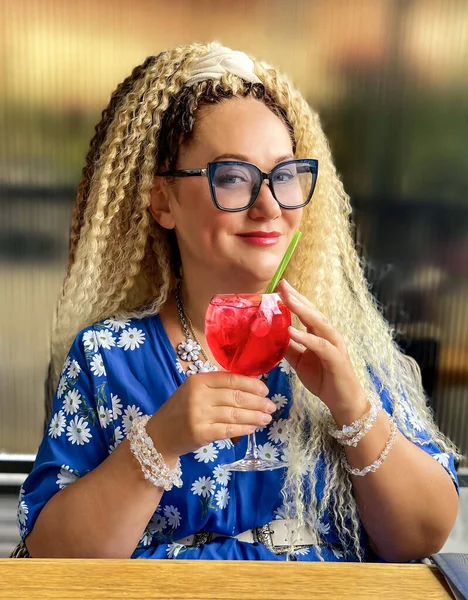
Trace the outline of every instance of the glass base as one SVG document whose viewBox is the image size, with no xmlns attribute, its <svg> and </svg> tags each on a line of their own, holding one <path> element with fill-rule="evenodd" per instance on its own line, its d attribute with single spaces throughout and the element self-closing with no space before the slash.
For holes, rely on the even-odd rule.
<svg viewBox="0 0 468 600">
<path fill-rule="evenodd" d="M 225 470 L 232 471 L 240 471 L 244 472 L 249 471 L 265 471 L 288 467 L 288 463 L 283 461 L 275 461 L 258 458 L 244 458 L 233 463 L 221 465 Z"/>
</svg>

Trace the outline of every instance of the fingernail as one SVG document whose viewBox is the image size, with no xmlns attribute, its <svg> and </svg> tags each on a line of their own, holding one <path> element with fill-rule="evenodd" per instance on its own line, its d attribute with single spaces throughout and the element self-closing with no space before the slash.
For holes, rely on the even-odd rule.
<svg viewBox="0 0 468 600">
<path fill-rule="evenodd" d="M 288 288 L 292 290 L 293 289 L 292 287 L 286 279 L 283 279 L 284 282 L 287 287 Z"/>
<path fill-rule="evenodd" d="M 263 423 L 267 424 L 267 423 L 271 422 L 272 418 L 272 416 L 270 415 L 263 415 L 262 419 Z"/>
<path fill-rule="evenodd" d="M 267 408 L 268 412 L 273 413 L 276 411 L 276 407 L 275 403 L 274 403 L 270 401 Z"/>
</svg>

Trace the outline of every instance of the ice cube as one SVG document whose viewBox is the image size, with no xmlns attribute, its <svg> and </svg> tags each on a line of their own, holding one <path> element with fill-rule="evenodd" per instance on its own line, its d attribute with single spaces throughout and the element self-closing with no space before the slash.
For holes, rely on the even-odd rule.
<svg viewBox="0 0 468 600">
<path fill-rule="evenodd" d="M 217 306 L 224 305 L 225 301 L 222 296 L 215 296 L 211 299 L 210 303 L 215 306 Z"/>
<path fill-rule="evenodd" d="M 271 327 L 271 319 L 269 322 L 261 312 L 251 324 L 251 333 L 257 337 L 264 337 L 270 333 Z"/>
<path fill-rule="evenodd" d="M 239 295 L 235 295 L 232 299 L 230 303 L 230 306 L 232 306 L 236 308 L 246 308 L 250 306 L 251 306 L 251 301 Z"/>
</svg>

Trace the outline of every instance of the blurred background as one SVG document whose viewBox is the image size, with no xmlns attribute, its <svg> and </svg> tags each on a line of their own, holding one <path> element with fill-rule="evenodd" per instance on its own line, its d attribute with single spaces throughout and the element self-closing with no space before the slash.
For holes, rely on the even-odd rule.
<svg viewBox="0 0 468 600">
<path fill-rule="evenodd" d="M 215 40 L 280 67 L 289 76 L 320 115 L 340 173 L 352 201 L 358 250 L 366 255 L 368 279 L 403 350 L 418 360 L 428 397 L 440 427 L 468 455 L 468 2 L 464 0 L 134 0 L 69 0 L 0 0 L 0 394 L 0 487 L 11 484 L 22 460 L 31 461 L 43 434 L 43 386 L 46 373 L 52 316 L 67 264 L 68 229 L 75 192 L 92 131 L 117 84 L 148 56 L 180 43 Z"/>
</svg>

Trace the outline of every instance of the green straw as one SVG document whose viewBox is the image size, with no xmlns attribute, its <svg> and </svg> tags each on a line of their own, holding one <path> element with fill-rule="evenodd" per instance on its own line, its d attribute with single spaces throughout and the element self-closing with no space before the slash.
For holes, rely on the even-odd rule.
<svg viewBox="0 0 468 600">
<path fill-rule="evenodd" d="M 293 237 L 276 271 L 274 276 L 269 285 L 265 293 L 269 294 L 274 292 L 291 258 L 302 235 L 302 231 L 297 231 Z"/>
</svg>

